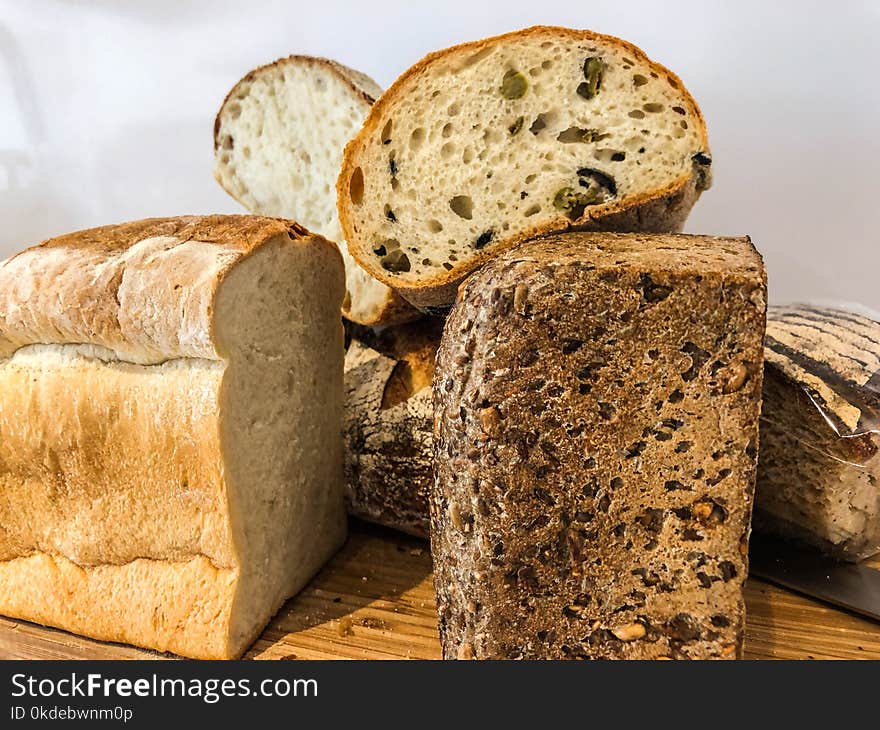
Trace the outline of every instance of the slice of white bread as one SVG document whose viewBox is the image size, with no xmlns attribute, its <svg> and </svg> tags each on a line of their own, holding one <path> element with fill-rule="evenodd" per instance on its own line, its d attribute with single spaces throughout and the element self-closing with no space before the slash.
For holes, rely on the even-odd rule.
<svg viewBox="0 0 880 730">
<path fill-rule="evenodd" d="M 343 265 L 335 246 L 288 221 L 246 216 L 212 216 L 148 220 L 78 232 L 47 241 L 0 264 L 0 614 L 53 626 L 100 639 L 129 643 L 197 658 L 239 657 L 287 598 L 299 591 L 344 541 L 342 412 L 343 336 L 339 310 L 344 291 Z"/>
<path fill-rule="evenodd" d="M 404 73 L 373 106 L 362 129 L 347 146 L 337 187 L 340 219 L 350 253 L 368 271 L 426 312 L 452 303 L 458 282 L 480 265 L 519 240 L 547 231 L 568 228 L 655 232 L 678 231 L 701 191 L 709 187 L 711 162 L 705 125 L 696 103 L 678 78 L 630 43 L 593 32 L 540 26 L 432 53 Z"/>
<path fill-rule="evenodd" d="M 381 94 L 381 88 L 366 75 L 328 59 L 292 55 L 247 73 L 230 91 L 217 114 L 214 127 L 215 177 L 224 189 L 253 214 L 291 218 L 338 244 L 345 262 L 347 291 L 342 310 L 347 319 L 366 325 L 391 324 L 415 319 L 419 314 L 385 285 L 368 274 L 350 257 L 338 220 L 335 188 L 345 144 L 359 130 L 375 98 Z"/>
</svg>

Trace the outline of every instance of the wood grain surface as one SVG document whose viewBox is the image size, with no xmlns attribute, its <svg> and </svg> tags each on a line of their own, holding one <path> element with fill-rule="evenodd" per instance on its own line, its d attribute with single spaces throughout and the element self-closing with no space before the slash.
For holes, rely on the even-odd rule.
<svg viewBox="0 0 880 730">
<path fill-rule="evenodd" d="M 300 595 L 287 603 L 247 654 L 247 659 L 437 659 L 440 655 L 428 543 L 393 532 L 356 523 L 346 546 Z M 746 585 L 747 619 L 746 659 L 880 659 L 880 625 L 752 578 Z M 0 659 L 169 659 L 174 657 L 131 647 L 95 641 L 25 622 L 0 618 Z"/>
</svg>

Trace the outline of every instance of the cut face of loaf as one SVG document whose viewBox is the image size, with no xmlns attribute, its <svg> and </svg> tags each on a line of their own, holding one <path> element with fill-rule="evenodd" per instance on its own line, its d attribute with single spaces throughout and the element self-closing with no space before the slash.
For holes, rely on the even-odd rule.
<svg viewBox="0 0 880 730">
<path fill-rule="evenodd" d="M 23 252 L 0 266 L 0 613 L 105 640 L 123 642 L 198 658 L 232 658 L 241 655 L 284 601 L 297 592 L 341 545 L 345 536 L 341 426 L 343 341 L 338 309 L 343 296 L 343 265 L 334 245 L 287 221 L 240 216 L 212 216 L 142 221 L 69 234 Z"/>
<path fill-rule="evenodd" d="M 428 494 L 433 478 L 433 410 L 431 392 L 435 356 L 444 323 L 434 317 L 422 321 L 384 330 L 380 333 L 364 330 L 357 332 L 348 349 L 345 360 L 346 405 L 345 409 L 346 477 L 348 510 L 354 516 L 424 538 L 429 536 Z"/>
<path fill-rule="evenodd" d="M 747 571 L 747 546 L 757 451 L 765 306 L 765 281 L 761 259 L 747 239 L 571 233 L 546 237 L 505 253 L 466 281 L 445 327 L 434 380 L 436 482 L 431 494 L 432 550 L 444 657 L 489 659 L 588 658 L 639 659 L 735 658 L 741 654 L 744 622 L 742 587 Z"/>
<path fill-rule="evenodd" d="M 880 461 L 877 432 L 880 417 L 880 324 L 867 317 L 847 311 L 804 305 L 771 307 L 768 313 L 760 455 L 755 506 L 755 529 L 807 542 L 842 560 L 857 561 L 880 551 Z"/>
<path fill-rule="evenodd" d="M 586 31 L 537 27 L 432 53 L 403 74 L 372 108 L 363 128 L 347 147 L 338 186 L 340 220 L 352 254 L 365 269 L 426 311 L 452 303 L 457 284 L 471 271 L 517 241 L 541 232 L 571 228 L 628 231 L 678 231 L 701 191 L 709 186 L 711 161 L 704 122 L 696 104 L 677 77 L 627 42 Z"/>
<path fill-rule="evenodd" d="M 338 221 L 335 188 L 344 146 L 360 127 L 373 101 L 382 90 L 369 76 L 327 59 L 293 55 L 250 72 L 230 90 L 217 115 L 214 128 L 215 176 L 222 187 L 252 213 L 293 219 L 338 244 L 345 262 L 347 292 L 342 309 L 346 317 L 362 324 L 388 324 L 414 319 L 418 314 L 386 286 L 365 272 L 350 256 Z"/>
</svg>

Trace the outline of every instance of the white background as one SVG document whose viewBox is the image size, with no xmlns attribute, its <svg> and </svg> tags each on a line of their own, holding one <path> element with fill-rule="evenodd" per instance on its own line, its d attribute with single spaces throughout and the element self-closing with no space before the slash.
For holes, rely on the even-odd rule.
<svg viewBox="0 0 880 730">
<path fill-rule="evenodd" d="M 699 102 L 708 120 L 716 183 L 695 207 L 687 231 L 723 234 L 750 234 L 767 259 L 772 301 L 844 299 L 879 308 L 877 226 L 880 159 L 880 42 L 880 1 L 761 2 L 550 0 L 406 2 L 398 1 L 220 2 L 88 0 L 0 0 L 0 255 L 6 255 L 49 236 L 79 228 L 154 215 L 241 211 L 212 179 L 212 121 L 227 90 L 251 68 L 292 52 L 330 56 L 367 72 L 385 85 L 429 50 L 537 23 L 583 27 L 624 37 L 679 74 Z"/>
</svg>

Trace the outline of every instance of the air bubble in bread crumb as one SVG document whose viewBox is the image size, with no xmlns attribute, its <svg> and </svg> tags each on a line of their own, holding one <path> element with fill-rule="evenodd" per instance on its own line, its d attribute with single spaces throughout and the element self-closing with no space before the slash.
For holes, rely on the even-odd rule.
<svg viewBox="0 0 880 730">
<path fill-rule="evenodd" d="M 393 125 L 393 119 L 388 119 L 388 120 L 381 130 L 380 140 L 383 145 L 388 145 L 391 141 L 391 136 Z"/>
<path fill-rule="evenodd" d="M 455 196 L 449 201 L 449 205 L 453 212 L 461 218 L 467 220 L 471 220 L 473 217 L 473 202 L 470 196 L 462 195 Z"/>
<path fill-rule="evenodd" d="M 494 53 L 495 47 L 489 46 L 481 49 L 465 59 L 460 65 L 459 70 L 464 70 L 480 62 L 489 56 Z"/>
<path fill-rule="evenodd" d="M 426 134 L 424 127 L 418 127 L 411 132 L 409 143 L 410 149 L 415 150 L 421 147 L 425 140 Z"/>
<path fill-rule="evenodd" d="M 360 206 L 363 202 L 364 194 L 364 180 L 362 168 L 357 167 L 352 173 L 349 183 L 349 196 L 353 204 Z"/>
</svg>

